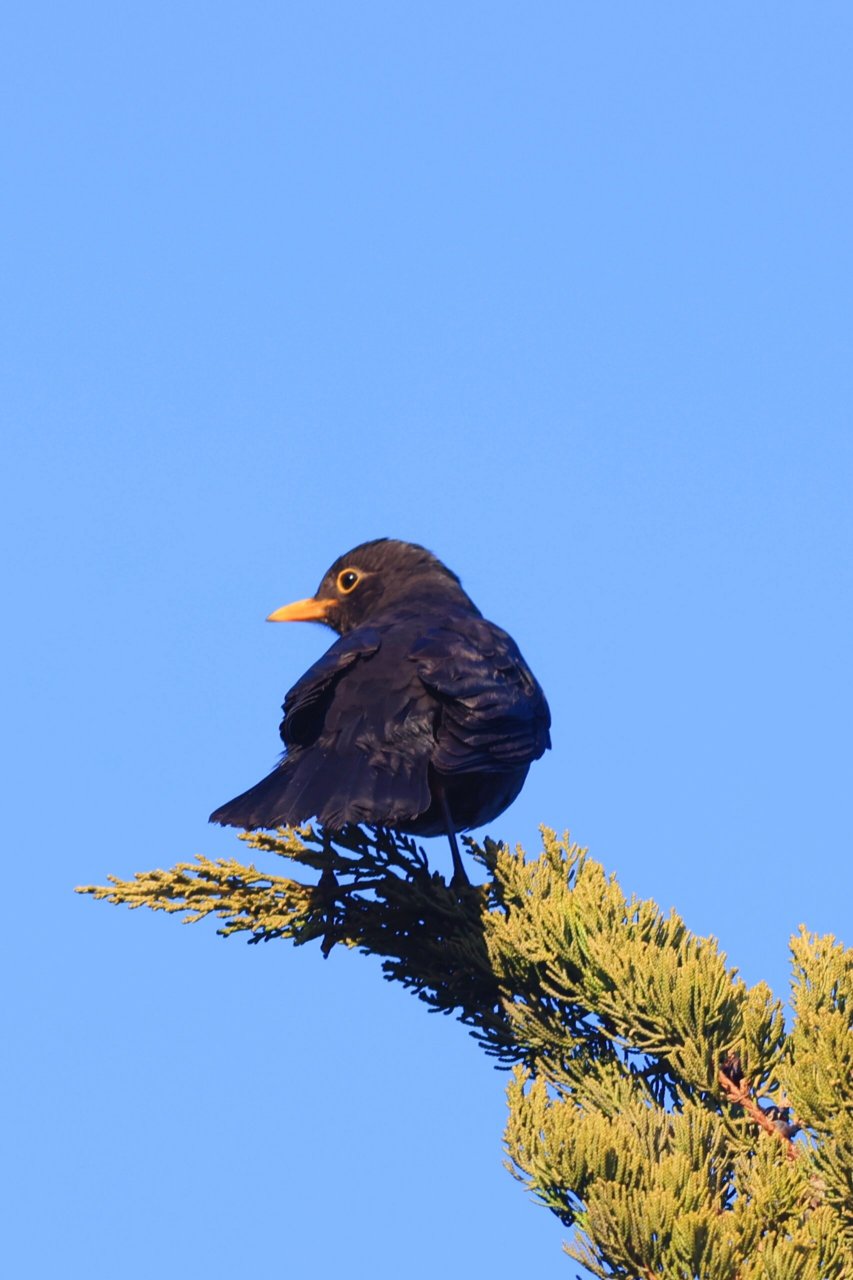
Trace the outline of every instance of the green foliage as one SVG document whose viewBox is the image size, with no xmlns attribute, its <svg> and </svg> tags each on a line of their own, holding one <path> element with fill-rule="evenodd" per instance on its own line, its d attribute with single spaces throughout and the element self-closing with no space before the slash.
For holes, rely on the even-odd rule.
<svg viewBox="0 0 853 1280">
<path fill-rule="evenodd" d="M 812 1157 L 823 1194 L 838 1216 L 849 1250 L 853 1248 L 853 1062 L 853 953 L 830 936 L 819 938 L 803 930 L 791 942 L 794 964 L 793 1004 L 796 1016 L 780 1078 L 800 1121 L 816 1139 Z"/>
<path fill-rule="evenodd" d="M 615 879 L 570 841 L 543 830 L 543 849 L 536 860 L 488 841 L 468 848 L 489 872 L 487 884 L 456 892 L 429 869 L 423 853 L 408 839 L 351 827 L 333 841 L 304 829 L 241 836 L 250 847 L 322 873 L 314 886 L 228 860 L 198 860 L 83 891 L 116 903 L 182 913 L 188 923 L 214 914 L 224 935 L 247 931 L 251 942 L 288 938 L 298 945 L 317 938 L 325 954 L 338 943 L 382 957 L 386 978 L 403 983 L 434 1009 L 458 1014 L 487 1051 L 512 1068 L 506 1143 L 509 1169 L 573 1231 L 567 1251 L 598 1277 L 676 1277 L 691 1280 L 853 1280 L 853 954 L 834 940 L 801 933 L 794 941 L 794 1024 L 786 1032 L 781 1006 L 763 983 L 748 988 L 711 938 L 696 938 L 674 912 L 665 916 L 653 902 L 626 899 Z"/>
</svg>

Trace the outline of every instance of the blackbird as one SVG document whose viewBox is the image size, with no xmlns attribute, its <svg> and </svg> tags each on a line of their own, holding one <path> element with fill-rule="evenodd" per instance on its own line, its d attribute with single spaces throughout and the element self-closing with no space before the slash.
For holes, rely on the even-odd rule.
<svg viewBox="0 0 853 1280">
<path fill-rule="evenodd" d="M 385 538 L 364 543 L 337 559 L 323 578 L 316 595 L 275 610 L 268 621 L 320 621 L 340 636 L 286 695 L 280 732 L 286 750 L 278 766 L 256 785 L 216 810 L 209 821 L 249 829 L 298 824 L 315 817 L 330 833 L 360 822 L 418 836 L 448 835 L 453 856 L 454 880 L 467 882 L 454 834 L 485 824 L 503 812 L 519 794 L 531 764 L 550 746 L 550 714 L 546 699 L 511 636 L 481 616 L 454 573 L 422 546 Z"/>
</svg>

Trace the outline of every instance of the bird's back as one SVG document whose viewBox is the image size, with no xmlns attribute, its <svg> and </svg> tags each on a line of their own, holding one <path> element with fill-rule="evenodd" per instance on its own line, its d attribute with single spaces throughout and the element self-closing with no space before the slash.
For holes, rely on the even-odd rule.
<svg viewBox="0 0 853 1280">
<path fill-rule="evenodd" d="M 419 835 L 440 834 L 446 827 L 437 790 L 443 789 L 456 830 L 464 830 L 491 820 L 512 802 L 523 784 L 530 764 L 548 748 L 550 716 L 545 698 L 510 636 L 472 610 L 428 608 L 422 603 L 393 611 L 343 635 L 287 694 L 281 731 L 286 753 L 278 768 L 258 785 L 212 815 L 213 820 L 250 827 L 271 827 L 315 818 L 333 830 L 352 822 L 380 825 Z"/>
</svg>

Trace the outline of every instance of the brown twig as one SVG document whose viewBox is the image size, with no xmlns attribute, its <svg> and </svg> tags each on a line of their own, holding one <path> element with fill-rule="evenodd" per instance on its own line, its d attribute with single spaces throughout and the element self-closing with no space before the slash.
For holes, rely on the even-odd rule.
<svg viewBox="0 0 853 1280">
<path fill-rule="evenodd" d="M 792 1160 L 796 1157 L 796 1150 L 792 1141 L 757 1103 L 751 1094 L 748 1082 L 743 1079 L 737 1082 L 728 1075 L 721 1067 L 718 1072 L 718 1079 L 729 1101 L 742 1107 L 752 1120 L 767 1132 L 772 1134 L 785 1144 L 787 1157 Z"/>
</svg>

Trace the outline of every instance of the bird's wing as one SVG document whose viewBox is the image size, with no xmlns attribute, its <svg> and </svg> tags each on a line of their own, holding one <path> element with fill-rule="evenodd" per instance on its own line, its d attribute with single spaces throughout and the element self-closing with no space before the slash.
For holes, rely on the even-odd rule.
<svg viewBox="0 0 853 1280">
<path fill-rule="evenodd" d="M 543 693 L 510 635 L 485 620 L 466 617 L 457 627 L 451 623 L 428 631 L 415 645 L 412 652 L 422 683 L 437 697 L 441 707 L 433 764 L 441 774 L 510 770 L 539 758 L 550 745 L 550 712 Z"/>
<path fill-rule="evenodd" d="M 430 707 L 416 707 L 418 690 L 423 703 L 430 702 L 410 665 L 396 659 L 380 629 L 360 628 L 343 636 L 291 690 L 285 700 L 282 733 L 287 753 L 269 783 L 275 793 L 275 821 L 303 821 L 312 815 L 331 829 L 362 822 L 390 826 L 415 818 L 429 806 L 428 768 L 433 718 Z"/>
<path fill-rule="evenodd" d="M 333 697 L 335 688 L 342 675 L 360 659 L 369 657 L 378 651 L 382 640 L 378 631 L 367 627 L 354 630 L 341 637 L 300 679 L 287 693 L 283 707 L 284 717 L 280 726 L 280 735 L 286 747 L 310 745 L 322 730 L 326 713 Z"/>
</svg>

